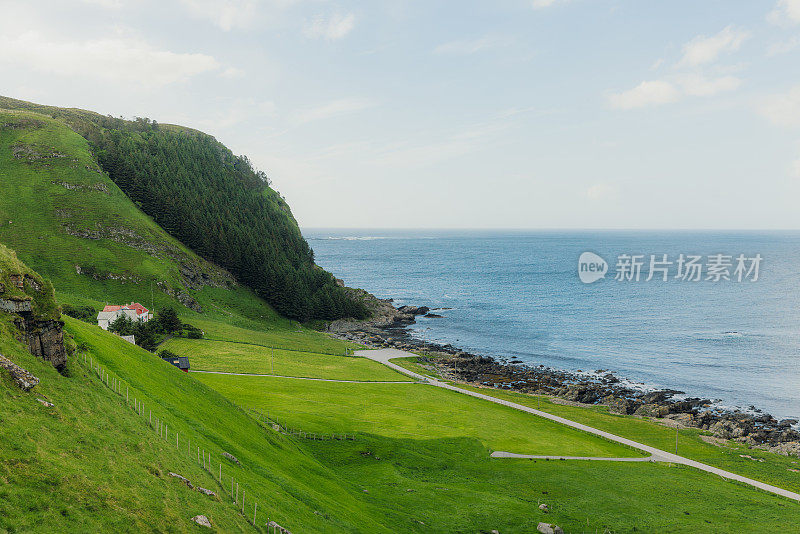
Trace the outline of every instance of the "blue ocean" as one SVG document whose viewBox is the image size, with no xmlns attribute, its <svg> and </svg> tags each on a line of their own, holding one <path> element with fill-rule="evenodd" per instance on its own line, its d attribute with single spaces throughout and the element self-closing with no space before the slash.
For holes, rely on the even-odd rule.
<svg viewBox="0 0 800 534">
<path fill-rule="evenodd" d="M 720 407 L 745 409 L 754 406 L 779 418 L 800 416 L 800 232 L 726 232 L 428 231 L 308 229 L 303 232 L 315 252 L 316 262 L 351 286 L 365 289 L 382 298 L 393 298 L 396 305 L 410 304 L 434 307 L 443 318 L 419 318 L 411 328 L 416 336 L 499 358 L 575 371 L 608 370 L 646 388 L 670 388 L 719 401 Z M 578 258 L 590 251 L 607 262 L 608 274 L 593 283 L 583 283 L 578 277 Z M 685 265 L 679 265 L 680 255 L 701 265 L 700 280 L 687 279 Z M 648 281 L 651 257 L 655 255 L 653 277 Z M 737 273 L 738 257 L 744 260 Z"/>
</svg>

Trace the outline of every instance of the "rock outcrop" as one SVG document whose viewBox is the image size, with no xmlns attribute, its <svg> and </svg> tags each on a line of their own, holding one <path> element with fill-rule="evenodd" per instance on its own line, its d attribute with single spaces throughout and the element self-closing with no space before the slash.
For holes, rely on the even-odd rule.
<svg viewBox="0 0 800 534">
<path fill-rule="evenodd" d="M 60 319 L 60 311 L 56 303 L 53 287 L 20 261 L 12 251 L 0 244 L 0 312 L 10 314 L 13 324 L 19 332 L 17 337 L 28 346 L 31 353 L 53 364 L 59 371 L 63 371 L 67 361 L 67 356 L 63 341 L 63 323 Z"/>
<path fill-rule="evenodd" d="M 64 323 L 60 321 L 48 320 L 43 321 L 21 317 L 17 323 L 24 335 L 31 353 L 47 361 L 51 362 L 56 369 L 63 371 L 67 362 L 67 354 L 63 342 L 63 327 Z"/>
<path fill-rule="evenodd" d="M 13 363 L 1 354 L 0 355 L 0 368 L 7 370 L 10 374 L 13 381 L 24 391 L 28 391 L 34 387 L 39 383 L 39 379 L 35 376 L 23 368 Z"/>
<path fill-rule="evenodd" d="M 192 517 L 192 521 L 193 521 L 199 525 L 208 528 L 212 528 L 212 525 L 208 517 L 204 515 L 199 515 Z"/>
</svg>

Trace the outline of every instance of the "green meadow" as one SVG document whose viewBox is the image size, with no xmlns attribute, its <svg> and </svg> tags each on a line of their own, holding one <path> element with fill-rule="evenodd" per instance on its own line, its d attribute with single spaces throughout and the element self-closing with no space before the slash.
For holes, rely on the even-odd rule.
<svg viewBox="0 0 800 534">
<path fill-rule="evenodd" d="M 199 374 L 195 378 L 243 406 L 267 412 L 280 418 L 281 423 L 310 432 L 361 432 L 396 438 L 427 439 L 469 437 L 477 439 L 489 449 L 527 454 L 585 456 L 638 456 L 637 452 L 625 447 L 579 431 L 516 410 L 424 384 L 382 384 L 303 381 L 284 378 Z"/>
<path fill-rule="evenodd" d="M 362 357 L 324 354 L 297 350 L 275 349 L 269 347 L 241 342 L 232 342 L 212 340 L 172 339 L 158 347 L 182 356 L 188 356 L 193 370 L 277 375 L 345 380 L 382 381 L 410 381 L 411 379 L 376 362 Z"/>
</svg>

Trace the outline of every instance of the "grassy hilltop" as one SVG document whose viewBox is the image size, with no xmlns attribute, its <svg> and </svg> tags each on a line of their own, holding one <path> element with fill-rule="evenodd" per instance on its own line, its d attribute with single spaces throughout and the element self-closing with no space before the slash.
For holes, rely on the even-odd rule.
<svg viewBox="0 0 800 534">
<path fill-rule="evenodd" d="M 490 458 L 491 452 L 641 458 L 640 452 L 510 408 L 416 382 L 371 360 L 348 355 L 355 346 L 330 338 L 278 313 L 260 293 L 209 260 L 210 251 L 188 246 L 146 213 L 144 201 L 98 166 L 99 150 L 115 149 L 105 139 L 119 123 L 90 112 L 48 107 L 0 98 L 0 241 L 17 253 L 0 245 L 0 298 L 34 299 L 41 314 L 58 319 L 58 304 L 99 306 L 135 300 L 154 307 L 177 306 L 182 319 L 204 330 L 206 339 L 170 339 L 160 347 L 189 358 L 194 372 L 185 374 L 146 351 L 88 323 L 63 316 L 70 354 L 63 374 L 28 352 L 10 314 L 0 310 L 0 354 L 38 376 L 40 383 L 25 393 L 0 369 L 0 532 L 204 532 L 189 518 L 203 513 L 218 532 L 266 532 L 267 517 L 295 532 L 535 532 L 539 522 L 557 523 L 567 532 L 787 532 L 800 519 L 800 504 L 682 466 L 645 462 L 515 460 Z M 728 442 L 707 443 L 696 428 L 679 431 L 680 454 L 795 491 L 800 489 L 800 459 L 773 455 Z M 486 393 L 532 406 L 671 451 L 676 432 L 643 418 L 612 415 L 603 407 L 581 408 L 521 394 L 480 389 Z M 149 124 L 134 132 L 120 132 L 118 164 L 125 167 L 129 147 L 169 145 Z M 10 287 L 10 274 L 28 274 L 43 291 Z M 217 494 L 211 498 L 168 475 L 172 471 Z M 136 173 L 159 171 L 144 160 L 133 167 L 129 178 L 140 185 Z M 177 127 L 158 125 L 158 132 L 204 135 Z M 307 440 L 307 436 L 348 435 L 351 439 Z M 397 362 L 427 374 L 414 359 Z M 239 464 L 222 456 L 230 452 Z"/>
<path fill-rule="evenodd" d="M 303 321 L 365 316 L 366 310 L 335 283 L 333 276 L 314 264 L 313 254 L 283 198 L 271 188 L 266 173 L 254 170 L 246 156 L 237 156 L 215 139 L 202 132 L 143 119 L 130 121 L 79 110 L 48 107 L 0 97 L 0 109 L 11 109 L 0 116 L 0 150 L 6 152 L 0 176 L 17 186 L 9 205 L 0 206 L 0 215 L 17 216 L 22 232 L 44 228 L 30 219 L 43 216 L 51 220 L 44 226 L 55 231 L 50 241 L 61 241 L 63 233 L 86 240 L 112 241 L 122 246 L 127 258 L 120 262 L 126 272 L 115 273 L 104 264 L 86 266 L 85 273 L 98 278 L 119 277 L 130 282 L 155 281 L 168 286 L 160 288 L 190 307 L 195 307 L 184 291 L 229 284 L 224 275 L 186 254 L 186 248 L 223 267 L 284 316 Z M 131 248 L 170 260 L 180 266 L 180 279 L 165 280 L 163 266 L 149 266 L 139 275 Z M 70 197 L 93 197 L 76 212 Z M 39 199 L 21 197 L 27 192 L 54 200 L 49 206 Z M 54 187 L 60 187 L 72 194 L 57 194 Z M 26 218 L 16 210 L 30 208 Z M 166 237 L 165 233 L 179 240 L 185 247 Z M 95 251 L 84 245 L 83 255 Z"/>
</svg>

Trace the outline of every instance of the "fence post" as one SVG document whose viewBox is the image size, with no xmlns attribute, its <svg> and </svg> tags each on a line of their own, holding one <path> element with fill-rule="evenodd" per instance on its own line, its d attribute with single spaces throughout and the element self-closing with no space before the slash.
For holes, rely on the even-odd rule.
<svg viewBox="0 0 800 534">
<path fill-rule="evenodd" d="M 222 482 L 222 466 L 220 462 L 219 469 L 219 476 L 220 486 Z"/>
<path fill-rule="evenodd" d="M 176 430 L 176 449 L 179 449 L 179 434 Z"/>
<path fill-rule="evenodd" d="M 242 493 L 242 512 L 244 515 L 245 505 L 245 491 L 243 488 Z"/>
<path fill-rule="evenodd" d="M 236 483 L 236 497 L 235 502 L 239 502 L 238 501 L 239 483 Z"/>
<path fill-rule="evenodd" d="M 254 505 L 254 509 L 253 524 L 255 527 L 256 523 L 257 505 L 257 501 Z"/>
</svg>

